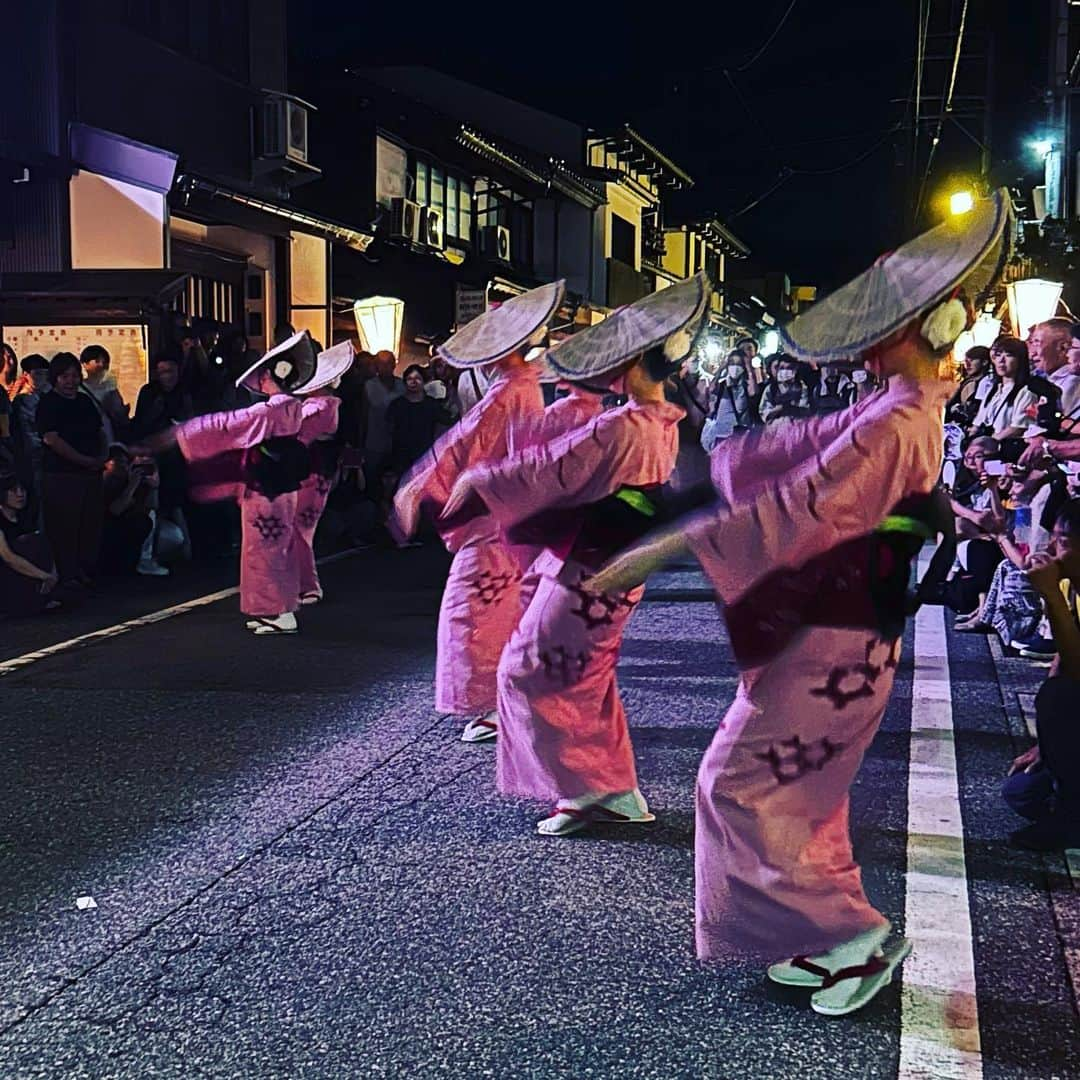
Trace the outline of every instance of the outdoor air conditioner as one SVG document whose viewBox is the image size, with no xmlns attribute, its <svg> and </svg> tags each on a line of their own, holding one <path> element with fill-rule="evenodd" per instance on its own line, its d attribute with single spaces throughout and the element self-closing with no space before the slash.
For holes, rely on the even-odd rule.
<svg viewBox="0 0 1080 1080">
<path fill-rule="evenodd" d="M 422 242 L 428 246 L 440 249 L 444 247 L 443 215 L 442 210 L 428 206 L 424 208 L 421 232 Z"/>
<path fill-rule="evenodd" d="M 392 236 L 405 239 L 413 243 L 418 242 L 420 233 L 420 208 L 416 202 L 402 198 L 392 198 L 391 203 L 391 225 L 390 230 Z"/>
<path fill-rule="evenodd" d="M 504 226 L 483 226 L 479 231 L 479 246 L 481 251 L 486 257 L 509 263 L 511 259 L 511 241 L 510 230 Z"/>
<path fill-rule="evenodd" d="M 308 129 L 308 109 L 301 101 L 279 95 L 271 95 L 263 101 L 261 120 L 261 157 L 285 159 L 306 164 L 309 160 Z"/>
</svg>

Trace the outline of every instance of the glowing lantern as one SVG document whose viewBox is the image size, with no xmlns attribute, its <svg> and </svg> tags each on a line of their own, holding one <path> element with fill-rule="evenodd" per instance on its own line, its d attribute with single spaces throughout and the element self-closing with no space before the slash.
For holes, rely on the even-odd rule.
<svg viewBox="0 0 1080 1080">
<path fill-rule="evenodd" d="M 354 302 L 354 312 L 362 348 L 372 354 L 382 351 L 388 351 L 397 356 L 401 337 L 404 307 L 404 302 L 396 298 L 376 296 Z"/>
<path fill-rule="evenodd" d="M 1055 316 L 1062 291 L 1063 284 L 1039 279 L 1024 279 L 1007 284 L 1008 300 L 1013 326 L 1017 336 L 1025 337 L 1032 327 Z"/>
</svg>

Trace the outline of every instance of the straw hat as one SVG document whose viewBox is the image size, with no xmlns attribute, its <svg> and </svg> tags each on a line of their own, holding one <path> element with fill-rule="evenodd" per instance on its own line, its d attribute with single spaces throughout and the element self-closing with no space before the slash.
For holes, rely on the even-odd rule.
<svg viewBox="0 0 1080 1080">
<path fill-rule="evenodd" d="M 563 379 L 579 381 L 611 372 L 626 361 L 659 345 L 664 345 L 665 354 L 674 368 L 694 349 L 702 318 L 708 308 L 712 290 L 706 274 L 702 272 L 695 276 L 651 294 L 615 311 L 601 322 L 578 333 L 555 346 L 547 354 L 550 365 Z"/>
<path fill-rule="evenodd" d="M 1013 229 L 1010 197 L 1004 188 L 978 201 L 969 213 L 952 217 L 877 260 L 873 266 L 802 314 L 780 331 L 786 350 L 807 359 L 822 361 L 845 358 L 865 351 L 922 314 L 930 316 L 923 325 L 923 334 L 937 350 L 952 344 L 965 327 L 954 295 L 961 287 L 968 302 L 976 304 L 997 278 L 1010 252 Z"/>
<path fill-rule="evenodd" d="M 548 323 L 562 302 L 566 281 L 560 280 L 524 293 L 474 318 L 438 348 L 438 354 L 455 368 L 472 368 L 494 363 L 524 346 L 541 344 L 545 340 Z"/>
<path fill-rule="evenodd" d="M 317 370 L 317 356 L 309 331 L 301 330 L 273 348 L 236 379 L 236 387 L 242 386 L 256 393 L 260 392 L 259 377 L 264 370 L 270 374 L 282 393 L 293 393 L 311 381 Z"/>
<path fill-rule="evenodd" d="M 346 373 L 354 361 L 355 355 L 351 341 L 347 340 L 318 354 L 316 361 L 316 370 L 311 380 L 294 390 L 297 395 L 307 395 L 331 384 Z"/>
</svg>

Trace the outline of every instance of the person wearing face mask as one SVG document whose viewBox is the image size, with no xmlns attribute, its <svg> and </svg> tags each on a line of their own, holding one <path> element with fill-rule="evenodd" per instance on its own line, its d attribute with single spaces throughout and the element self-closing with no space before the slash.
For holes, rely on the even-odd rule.
<svg viewBox="0 0 1080 1080">
<path fill-rule="evenodd" d="M 754 422 L 751 388 L 748 373 L 748 357 L 737 348 L 729 353 L 724 364 L 718 372 L 713 385 L 715 403 L 712 412 L 714 423 L 712 430 L 712 444 L 707 446 L 702 443 L 706 450 L 711 450 L 716 441 L 728 438 L 733 434 L 750 429 Z"/>
<path fill-rule="evenodd" d="M 561 280 L 524 293 L 470 321 L 437 349 L 446 362 L 462 371 L 461 381 L 467 385 L 472 369 L 489 369 L 493 375 L 482 398 L 417 461 L 398 487 L 389 524 L 392 536 L 402 545 L 415 534 L 424 515 L 430 517 L 453 559 L 441 602 L 437 634 L 435 705 L 440 712 L 468 718 L 461 740 L 472 743 L 491 740 L 498 734 L 496 674 L 500 655 L 521 613 L 522 567 L 502 540 L 491 516 L 482 514 L 460 523 L 445 522 L 439 518 L 459 477 L 475 465 L 506 457 L 516 430 L 534 422 L 544 411 L 540 362 L 548 339 L 548 325 L 562 302 L 566 283 Z"/>
<path fill-rule="evenodd" d="M 798 363 L 790 356 L 782 356 L 776 362 L 775 377 L 769 380 L 762 394 L 760 405 L 760 413 L 763 423 L 770 424 L 805 417 L 809 414 L 810 401 L 807 387 L 798 377 Z"/>
<path fill-rule="evenodd" d="M 674 469 L 678 452 L 678 425 L 685 411 L 664 398 L 664 381 L 693 351 L 712 292 L 706 276 L 701 274 L 619 309 L 601 323 L 562 342 L 547 355 L 550 365 L 567 381 L 607 386 L 630 400 L 604 412 L 583 427 L 463 474 L 443 510 L 447 520 L 462 520 L 475 513 L 488 513 L 511 542 L 542 541 L 544 549 L 534 566 L 540 582 L 503 654 L 498 669 L 499 732 L 497 782 L 503 794 L 548 802 L 554 808 L 537 826 L 542 836 L 565 836 L 597 823 L 651 822 L 653 817 L 638 787 L 633 751 L 615 675 L 623 628 L 642 596 L 642 589 L 594 595 L 582 582 L 617 547 L 649 525 L 659 512 L 660 489 Z"/>
<path fill-rule="evenodd" d="M 812 411 L 819 416 L 843 410 L 855 401 L 855 385 L 839 364 L 825 364 L 821 367 L 818 381 L 814 385 L 812 395 Z"/>
<path fill-rule="evenodd" d="M 860 402 L 877 390 L 878 386 L 877 381 L 864 365 L 858 365 L 852 369 L 850 376 L 853 384 L 853 402 Z"/>
<path fill-rule="evenodd" d="M 884 390 L 841 412 L 785 425 L 724 443 L 711 457 L 715 503 L 636 543 L 609 563 L 590 583 L 599 590 L 634 587 L 665 562 L 693 553 L 720 597 L 741 677 L 737 696 L 721 723 L 698 773 L 695 837 L 697 946 L 703 960 L 746 952 L 764 960 L 771 981 L 809 990 L 815 1013 L 844 1016 L 865 1006 L 889 981 L 912 947 L 906 939 L 890 943 L 891 925 L 868 901 L 853 855 L 848 824 L 849 791 L 884 715 L 899 662 L 906 617 L 927 597 L 934 598 L 955 555 L 950 510 L 936 487 L 942 464 L 943 412 L 954 385 L 941 376 L 941 366 L 959 335 L 974 322 L 975 303 L 989 292 L 1007 261 L 1013 226 L 1009 194 L 1003 188 L 960 219 L 951 219 L 901 247 L 787 325 L 782 332 L 790 351 L 820 363 L 860 353 L 888 382 Z M 926 541 L 936 534 L 944 538 L 916 595 L 907 593 L 911 565 Z"/>
</svg>

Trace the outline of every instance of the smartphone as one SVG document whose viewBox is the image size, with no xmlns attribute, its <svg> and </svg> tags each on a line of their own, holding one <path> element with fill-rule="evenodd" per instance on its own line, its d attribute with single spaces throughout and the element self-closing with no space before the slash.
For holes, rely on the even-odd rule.
<svg viewBox="0 0 1080 1080">
<path fill-rule="evenodd" d="M 985 460 L 983 466 L 983 471 L 989 476 L 1006 476 L 1008 471 L 1008 465 L 1006 462 L 997 460 Z"/>
</svg>

